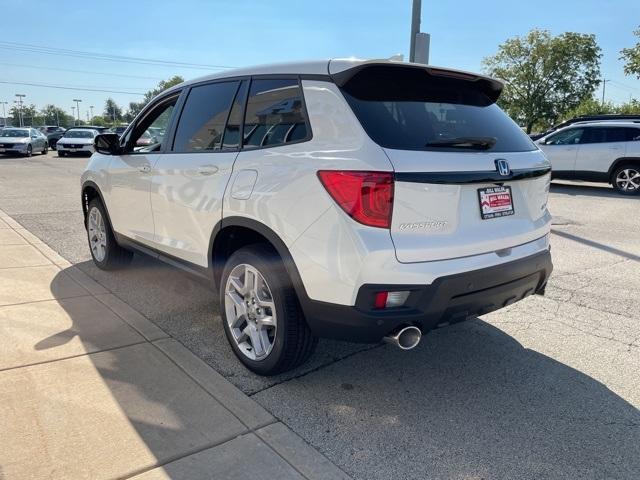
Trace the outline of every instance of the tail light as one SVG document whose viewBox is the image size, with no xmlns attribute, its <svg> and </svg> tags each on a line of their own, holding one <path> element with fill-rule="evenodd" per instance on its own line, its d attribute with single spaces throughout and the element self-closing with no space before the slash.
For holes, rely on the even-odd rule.
<svg viewBox="0 0 640 480">
<path fill-rule="evenodd" d="M 319 171 L 318 175 L 321 182 L 329 194 L 347 214 L 360 223 L 369 226 L 383 228 L 390 228 L 393 202 L 393 191 L 394 185 L 393 174 L 389 172 L 337 171 Z"/>
</svg>

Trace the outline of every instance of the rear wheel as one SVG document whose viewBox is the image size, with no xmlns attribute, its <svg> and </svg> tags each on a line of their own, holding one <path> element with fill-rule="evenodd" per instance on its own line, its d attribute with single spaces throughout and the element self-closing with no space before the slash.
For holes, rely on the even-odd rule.
<svg viewBox="0 0 640 480">
<path fill-rule="evenodd" d="M 312 333 L 306 323 L 296 295 L 280 258 L 271 249 L 259 244 L 243 248 L 235 252 L 227 261 L 220 284 L 220 300 L 223 324 L 227 338 L 235 354 L 246 367 L 261 375 L 274 375 L 294 368 L 305 362 L 313 352 L 317 344 L 317 339 Z"/>
<path fill-rule="evenodd" d="M 112 270 L 125 266 L 130 263 L 133 255 L 131 251 L 124 249 L 117 244 L 106 215 L 106 210 L 99 199 L 93 199 L 89 204 L 86 222 L 87 235 L 91 253 L 94 262 L 100 269 L 107 270 Z"/>
<path fill-rule="evenodd" d="M 612 186 L 620 193 L 626 195 L 636 195 L 640 193 L 640 166 L 634 165 L 623 165 L 615 170 L 612 176 Z"/>
</svg>

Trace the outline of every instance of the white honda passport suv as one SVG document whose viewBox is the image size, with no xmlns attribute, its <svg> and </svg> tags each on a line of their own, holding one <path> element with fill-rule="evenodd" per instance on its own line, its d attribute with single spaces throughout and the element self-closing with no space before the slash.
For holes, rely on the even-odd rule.
<svg viewBox="0 0 640 480">
<path fill-rule="evenodd" d="M 549 248 L 550 213 L 546 210 L 551 168 L 544 155 L 495 103 L 503 87 L 499 81 L 478 75 L 422 65 L 383 61 L 333 60 L 257 67 L 208 76 L 173 87 L 151 101 L 122 135 L 108 134 L 96 136 L 96 151 L 82 177 L 82 202 L 92 257 L 99 268 L 112 269 L 130 262 L 133 251 L 143 252 L 204 277 L 218 291 L 225 333 L 237 357 L 252 371 L 268 376 L 298 366 L 310 356 L 320 336 L 362 342 L 377 342 L 384 338 L 404 349 L 415 347 L 422 334 L 435 327 L 492 311 L 535 293 L 542 293 L 552 269 Z M 155 144 L 137 148 L 137 138 L 152 130 Z"/>
</svg>

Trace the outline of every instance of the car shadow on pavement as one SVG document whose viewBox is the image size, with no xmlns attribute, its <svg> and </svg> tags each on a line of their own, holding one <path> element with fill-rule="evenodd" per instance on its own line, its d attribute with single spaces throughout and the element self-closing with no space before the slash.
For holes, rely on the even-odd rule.
<svg viewBox="0 0 640 480">
<path fill-rule="evenodd" d="M 368 479 L 478 478 L 505 479 L 562 478 L 601 478 L 634 479 L 640 471 L 640 411 L 597 380 L 565 364 L 525 347 L 496 327 L 477 319 L 428 333 L 418 347 L 407 353 L 388 346 L 357 355 L 340 364 L 259 393 L 254 398 L 355 478 Z"/>
<path fill-rule="evenodd" d="M 224 357 L 222 372 L 233 382 L 235 375 L 255 380 L 247 384 L 255 399 L 333 461 L 358 479 L 395 478 L 634 478 L 640 468 L 640 411 L 603 384 L 582 372 L 526 347 L 486 321 L 474 320 L 428 333 L 418 348 L 406 353 L 388 346 L 376 347 L 340 344 L 348 354 L 319 368 L 301 368 L 284 377 L 267 380 L 249 373 L 230 353 L 210 291 L 200 287 L 184 273 L 150 259 L 136 258 L 132 268 L 117 272 L 93 272 L 91 263 L 77 265 L 99 278 L 101 284 L 127 294 L 125 299 L 160 325 L 175 319 L 183 331 L 177 338 L 213 366 Z M 170 458 L 166 444 L 178 444 L 187 449 L 194 438 L 203 438 L 215 423 L 195 425 L 187 410 L 175 408 L 183 392 L 168 390 L 161 382 L 138 375 L 133 367 L 137 356 L 117 356 L 113 351 L 94 355 L 96 369 L 145 445 L 158 458 Z M 53 348 L 77 335 L 83 341 L 81 328 L 71 327 L 37 343 L 36 348 Z M 209 358 L 205 349 L 223 349 Z M 74 324 L 74 311 L 67 311 Z"/>
</svg>

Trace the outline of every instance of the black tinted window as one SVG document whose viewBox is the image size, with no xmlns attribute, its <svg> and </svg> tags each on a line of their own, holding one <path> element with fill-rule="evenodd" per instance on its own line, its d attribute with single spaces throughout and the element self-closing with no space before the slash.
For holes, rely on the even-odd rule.
<svg viewBox="0 0 640 480">
<path fill-rule="evenodd" d="M 301 90 L 298 81 L 294 79 L 287 79 L 283 80 L 256 80 L 252 82 L 247 105 L 244 129 L 244 148 L 254 148 L 279 145 L 306 139 L 308 135 L 306 123 L 306 113 L 304 109 Z"/>
<path fill-rule="evenodd" d="M 586 129 L 586 133 L 581 143 L 599 143 L 622 142 L 627 141 L 627 129 L 619 127 L 592 127 Z"/>
<path fill-rule="evenodd" d="M 626 140 L 629 141 L 635 141 L 640 140 L 640 129 L 636 128 L 627 128 L 625 129 L 626 133 Z"/>
<path fill-rule="evenodd" d="M 222 137 L 229 110 L 238 86 L 238 82 L 226 82 L 200 86 L 192 88 L 189 94 L 179 121 L 174 143 L 174 151 L 181 152 L 194 152 L 218 150 L 221 146 Z"/>
<path fill-rule="evenodd" d="M 240 142 L 240 132 L 244 110 L 244 103 L 245 103 L 248 86 L 248 81 L 243 81 L 237 93 L 231 109 L 225 130 L 223 141 L 223 148 L 228 149 L 233 149 L 238 147 Z"/>
<path fill-rule="evenodd" d="M 410 150 L 444 150 L 483 146 L 482 149 L 498 152 L 535 151 L 535 146 L 525 133 L 501 110 L 477 83 L 447 78 L 432 78 L 420 69 L 369 69 L 358 73 L 342 87 L 342 92 L 367 133 L 378 144 L 387 148 Z"/>
</svg>

